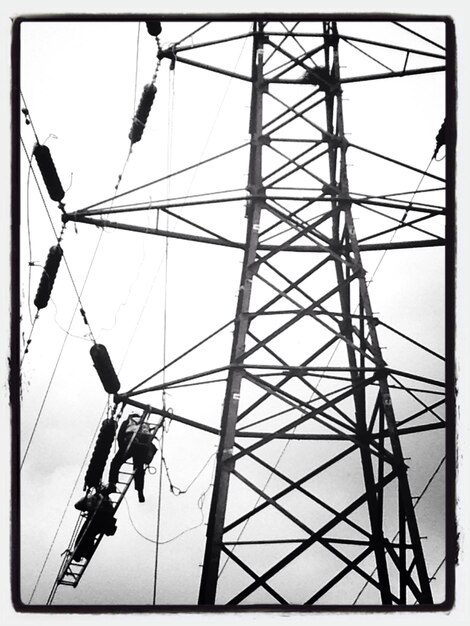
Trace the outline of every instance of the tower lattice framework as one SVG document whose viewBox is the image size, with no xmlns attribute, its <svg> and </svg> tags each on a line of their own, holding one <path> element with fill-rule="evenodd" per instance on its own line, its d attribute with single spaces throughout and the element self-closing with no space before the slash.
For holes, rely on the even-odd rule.
<svg viewBox="0 0 470 626">
<path fill-rule="evenodd" d="M 421 409 L 408 412 L 396 407 L 393 389 L 409 390 L 411 380 L 442 392 L 442 382 L 395 369 L 385 361 L 377 330 L 381 323 L 371 303 L 363 256 L 368 251 L 444 245 L 442 237 L 430 229 L 418 241 L 407 239 L 387 243 L 379 236 L 442 215 L 436 207 L 394 199 L 375 203 L 406 212 L 391 228 L 378 227 L 364 244 L 357 235 L 353 207 L 374 206 L 374 200 L 350 192 L 347 157 L 354 144 L 348 141 L 343 118 L 343 84 L 339 54 L 341 38 L 335 21 L 324 21 L 308 47 L 294 26 L 281 30 L 278 23 L 255 21 L 249 37 L 253 43 L 251 76 L 250 145 L 246 208 L 246 241 L 242 244 L 243 258 L 230 355 L 220 428 L 213 430 L 219 440 L 198 604 L 238 603 L 321 604 L 330 592 L 341 589 L 351 577 L 375 590 L 376 604 L 433 604 L 433 597 L 402 445 L 404 434 L 443 428 L 443 421 L 436 413 L 443 400 L 430 405 L 420 399 Z M 99 219 L 100 208 L 66 215 L 68 220 L 178 237 L 173 233 Z M 192 421 L 137 401 L 137 393 L 171 388 L 172 382 L 119 395 L 120 400 L 196 427 Z M 160 56 L 213 71 L 218 69 L 183 57 L 189 46 L 172 46 Z M 385 72 L 372 78 L 442 71 L 445 67 L 426 64 L 423 68 Z M 233 246 L 210 235 L 194 236 L 194 240 Z"/>
</svg>

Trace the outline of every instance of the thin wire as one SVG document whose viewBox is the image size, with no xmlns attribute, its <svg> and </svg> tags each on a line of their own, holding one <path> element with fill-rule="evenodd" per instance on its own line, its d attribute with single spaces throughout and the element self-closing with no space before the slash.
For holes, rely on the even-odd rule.
<svg viewBox="0 0 470 626">
<path fill-rule="evenodd" d="M 29 111 L 29 107 L 28 107 L 24 96 L 22 91 L 20 90 L 21 99 L 23 100 L 23 103 L 26 110 L 27 120 L 28 118 L 35 136 L 36 141 L 39 145 L 39 139 Z"/>
<path fill-rule="evenodd" d="M 210 22 L 206 22 L 206 23 L 202 25 L 195 30 L 191 33 L 187 35 L 171 47 L 173 47 L 177 46 L 183 42 L 190 38 L 198 32 L 210 24 Z"/>
<path fill-rule="evenodd" d="M 164 291 L 163 314 L 163 351 L 162 349 L 163 367 L 162 382 L 164 387 L 166 380 L 167 358 L 167 324 L 168 302 L 168 281 L 169 259 L 169 237 L 165 236 L 165 254 L 164 277 Z M 170 98 L 168 112 L 168 130 L 167 155 L 167 173 L 171 171 L 172 162 L 174 109 L 175 87 L 175 70 L 169 72 L 169 88 Z M 162 395 L 162 401 L 163 409 L 166 410 L 166 390 L 163 386 Z M 167 180 L 167 200 L 171 195 L 171 182 L 169 178 Z M 169 231 L 169 216 L 166 212 L 166 230 Z"/>
<path fill-rule="evenodd" d="M 273 469 L 267 479 L 262 489 L 263 493 L 265 491 L 270 482 L 274 475 L 274 470 L 276 470 L 288 446 L 292 442 L 289 440 L 287 440 L 275 464 Z M 249 516 L 245 521 L 237 537 L 236 542 L 240 540 L 242 535 L 245 530 L 247 525 L 251 519 Z M 224 563 L 221 568 L 217 578 L 220 578 L 231 556 L 226 555 L 226 559 Z M 253 507 L 255 509 L 263 496 L 259 495 Z M 236 545 L 234 545 L 231 553 L 235 552 Z M 292 433 L 295 433 L 296 428 L 295 426 Z M 313 392 L 312 395 L 313 398 Z"/>
<path fill-rule="evenodd" d="M 30 220 L 30 180 L 32 168 L 32 156 L 29 161 L 27 179 L 26 204 L 27 231 L 28 235 L 29 262 L 28 269 L 28 308 L 30 319 L 31 324 L 32 322 L 31 303 L 30 299 L 31 293 L 31 269 L 33 261 L 32 260 L 32 245 L 31 241 Z"/>
<path fill-rule="evenodd" d="M 410 206 L 431 164 L 432 158 L 427 167 L 425 172 L 424 172 L 416 190 L 411 198 L 410 202 Z M 276 469 L 290 442 L 288 439 L 274 467 Z M 236 541 L 239 541 L 247 525 L 251 518 L 248 518 L 245 522 L 238 536 Z M 227 555 L 226 559 L 219 572 L 218 579 L 221 576 L 229 560 L 229 555 Z M 340 344 L 337 343 L 331 355 L 327 365 L 328 366 L 335 354 Z M 386 251 L 385 251 L 377 266 L 371 279 L 372 280 L 385 255 Z M 264 492 L 273 475 L 272 471 L 263 488 Z M 256 507 L 261 498 L 260 494 L 254 506 Z M 402 220 L 403 222 L 406 218 L 408 207 Z M 235 545 L 232 551 L 233 553 L 237 545 Z M 321 383 L 322 377 L 320 377 L 319 384 Z M 313 391 L 310 400 L 311 401 L 313 397 Z M 393 234 L 392 241 L 395 234 Z"/>
<path fill-rule="evenodd" d="M 165 429 L 163 426 L 160 443 L 160 465 L 159 488 L 157 511 L 157 523 L 155 543 L 155 559 L 154 570 L 153 593 L 153 605 L 157 604 L 156 603 L 157 584 L 158 572 L 159 543 L 161 521 L 161 510 L 162 488 L 163 462 L 164 436 Z"/>
<path fill-rule="evenodd" d="M 68 332 L 65 336 L 49 382 L 44 396 L 32 431 L 20 466 L 20 473 L 22 469 L 27 456 L 35 433 L 47 398 L 59 364 L 66 342 L 68 338 Z M 72 323 L 78 308 L 78 303 L 77 303 L 68 328 L 70 330 Z"/>
<path fill-rule="evenodd" d="M 173 537 L 169 539 L 163 541 L 159 541 L 159 545 L 163 545 L 171 543 L 185 534 L 193 530 L 198 528 L 203 525 L 204 521 L 204 516 L 203 507 L 205 502 L 205 498 L 212 485 L 215 468 L 215 463 L 211 477 L 210 482 L 208 486 L 200 495 L 197 502 L 197 506 L 201 513 L 201 521 L 197 524 L 186 529 L 182 531 Z M 137 534 L 150 543 L 155 544 L 155 540 L 148 537 L 139 531 L 134 522 L 131 516 L 130 512 L 130 508 L 126 500 L 127 509 L 130 522 Z"/>
<path fill-rule="evenodd" d="M 209 163 L 215 160 L 233 153 L 234 152 L 250 145 L 250 141 L 248 141 L 208 158 L 201 162 L 195 163 L 170 174 L 148 182 L 120 193 L 116 197 L 122 197 L 143 189 L 171 178 L 187 172 L 193 169 Z M 113 199 L 113 197 L 110 197 L 86 207 L 80 211 L 80 214 L 85 213 L 89 209 L 91 209 L 101 205 Z"/>
<path fill-rule="evenodd" d="M 423 489 L 421 493 L 416 500 L 416 501 L 414 505 L 416 507 L 424 495 L 434 479 L 438 472 L 442 466 L 446 458 L 446 456 L 444 455 L 436 469 L 433 473 Z"/>
<path fill-rule="evenodd" d="M 431 577 L 431 580 L 434 579 L 444 563 L 446 562 L 446 556 L 444 556 L 444 557 L 440 563 L 437 568 L 434 572 Z M 417 599 L 414 604 L 415 606 L 418 602 L 418 601 Z"/>
<path fill-rule="evenodd" d="M 139 52 L 140 32 L 141 24 L 142 23 L 138 22 L 138 30 L 137 34 L 136 53 L 135 72 L 134 95 L 134 100 L 133 109 L 135 112 L 136 108 L 137 90 L 138 70 Z"/>
<path fill-rule="evenodd" d="M 141 319 L 144 313 L 148 301 L 155 285 L 156 279 L 160 271 L 163 261 L 163 255 L 157 268 L 154 274 L 151 285 L 141 309 L 138 320 L 134 326 L 134 329 L 130 339 L 129 340 L 127 348 L 122 360 L 121 367 L 122 368 L 126 359 L 132 343 L 137 332 L 139 328 Z"/>
<path fill-rule="evenodd" d="M 413 504 L 413 508 L 417 508 L 416 507 L 424 495 L 442 466 L 445 460 L 446 456 L 444 455 L 437 467 L 424 487 L 422 491 Z M 366 588 L 370 584 L 369 581 L 366 581 L 356 597 L 353 603 L 355 605 Z M 399 531 L 398 530 L 392 538 L 392 544 L 399 535 Z M 370 575 L 372 576 L 377 572 L 377 566 Z"/>
<path fill-rule="evenodd" d="M 39 312 L 38 310 L 31 325 L 30 334 L 28 339 L 26 342 L 25 349 L 22 357 L 20 363 L 20 371 L 23 364 L 24 359 L 29 350 L 29 346 L 31 342 L 31 339 L 36 322 L 39 316 Z"/>
<path fill-rule="evenodd" d="M 170 104 L 168 111 L 168 127 L 167 162 L 167 199 L 171 198 L 170 187 L 171 183 L 170 179 L 170 175 L 172 159 L 172 143 L 174 122 L 175 72 L 174 70 L 169 73 L 169 82 Z M 163 332 L 163 358 L 162 381 L 164 386 L 166 381 L 167 357 L 167 320 L 168 298 L 168 280 L 169 238 L 165 236 L 165 268 L 164 291 L 164 309 Z M 205 146 L 201 154 L 200 161 L 208 144 L 223 103 L 227 94 L 231 82 L 231 78 L 228 83 L 213 124 L 208 136 Z M 198 170 L 198 164 L 195 169 L 186 194 L 184 197 L 188 197 L 189 192 L 193 183 Z M 238 64 L 245 46 L 246 39 L 236 61 L 235 70 Z M 163 406 L 165 409 L 165 389 L 162 390 L 162 400 Z M 166 229 L 168 230 L 169 224 L 169 217 L 167 213 Z"/>
<path fill-rule="evenodd" d="M 164 300 L 163 323 L 163 361 L 162 384 L 166 385 L 167 355 L 167 321 L 168 299 L 168 280 L 169 238 L 165 237 L 165 259 L 164 282 Z M 162 394 L 162 401 L 163 409 L 166 410 L 166 392 L 165 387 L 163 387 Z M 167 215 L 167 223 L 169 219 Z"/>
<path fill-rule="evenodd" d="M 32 156 L 30 157 L 28 153 L 22 137 L 20 135 L 20 140 L 28 162 L 27 195 L 27 215 L 28 233 L 30 249 L 30 258 L 31 256 L 31 247 L 29 225 L 29 191 L 30 175 L 32 171 L 38 189 L 51 224 L 54 234 L 57 239 L 57 234 L 56 232 L 41 190 L 36 175 L 32 166 Z M 31 266 L 30 264 L 29 269 L 28 303 L 28 307 L 30 316 L 31 318 L 30 303 L 30 288 Z M 32 337 L 33 324 L 25 352 L 21 361 L 20 368 L 20 372 L 25 355 L 28 351 L 29 344 L 31 343 Z M 37 313 L 35 319 L 37 318 Z"/>
<path fill-rule="evenodd" d="M 191 481 L 185 489 L 181 489 L 175 486 L 172 482 L 170 476 L 167 464 L 165 459 L 163 456 L 163 461 L 167 477 L 170 487 L 171 492 L 175 495 L 179 496 L 180 495 L 186 494 L 191 487 L 196 481 L 197 479 L 202 473 L 209 463 L 212 458 L 217 455 L 215 451 L 214 453 L 209 456 L 209 457 L 202 467 L 196 475 Z M 176 489 L 178 493 L 174 493 Z"/>
<path fill-rule="evenodd" d="M 60 521 L 51 543 L 36 582 L 35 586 L 28 602 L 30 604 L 34 595 L 47 562 L 60 529 L 76 488 L 84 467 L 101 422 L 102 417 L 106 409 L 106 406 L 102 413 L 94 434 L 92 438 L 83 462 L 80 468 L 66 504 Z M 55 594 L 56 588 L 51 598 L 51 604 Z"/>
<path fill-rule="evenodd" d="M 69 498 L 66 505 L 61 519 L 40 572 L 29 601 L 30 603 L 35 592 L 56 539 L 81 474 L 84 467 L 92 445 L 95 438 L 103 416 L 109 404 L 109 399 L 107 404 L 103 410 L 93 437 L 91 441 Z M 59 356 L 47 389 L 37 418 L 21 465 L 21 469 L 26 458 L 46 400 L 66 342 L 70 333 L 65 330 L 66 334 Z M 69 269 L 69 273 L 78 296 L 79 303 L 81 304 L 80 296 L 83 292 L 85 287 L 101 241 L 104 230 L 102 228 L 86 275 L 81 291 L 79 295 Z M 111 203 L 114 203 L 118 188 L 131 153 L 132 146 L 131 146 L 115 189 L 115 193 Z M 138 54 L 140 30 L 140 22 L 139 27 L 137 45 L 136 72 L 134 99 L 134 110 L 136 102 L 137 79 Z M 70 329 L 78 307 L 77 303 L 68 328 L 69 331 Z M 40 194 L 47 211 L 47 207 L 41 192 L 37 179 L 36 180 Z M 81 310 L 85 320 L 86 318 L 82 306 Z M 56 234 L 50 216 L 49 217 L 55 234 Z M 22 141 L 25 152 L 27 151 Z M 130 341 L 134 338 L 134 332 Z M 30 158 L 28 163 L 32 164 Z M 54 596 L 52 596 L 51 601 L 52 602 Z M 54 590 L 54 594 L 57 588 Z M 25 107 L 27 108 L 26 102 Z"/>
<path fill-rule="evenodd" d="M 66 513 L 77 483 L 78 479 L 77 480 L 70 495 L 61 517 L 60 521 L 49 548 L 33 589 L 27 604 L 31 604 L 32 599 L 37 589 L 39 583 L 53 547 L 56 539 L 65 517 Z M 51 599 L 53 599 L 53 595 Z"/>
<path fill-rule="evenodd" d="M 68 332 L 66 334 L 61 348 L 47 388 L 37 417 L 20 467 L 21 470 L 26 459 L 35 432 L 47 398 L 65 346 L 65 344 L 68 338 Z M 82 288 L 81 292 L 82 294 L 86 284 L 99 246 L 103 232 L 102 229 L 91 261 Z M 68 327 L 69 332 L 79 305 L 79 303 L 77 302 Z"/>
<path fill-rule="evenodd" d="M 33 176 L 35 180 L 37 187 L 49 220 L 53 231 L 56 238 L 58 238 L 58 236 L 48 209 L 47 204 L 44 197 L 38 180 L 35 173 L 34 169 L 32 169 Z M 29 156 L 28 152 L 23 140 L 22 136 L 20 136 L 20 140 L 25 153 L 29 163 L 31 163 L 32 157 Z"/>
<path fill-rule="evenodd" d="M 58 308 L 53 298 L 50 299 L 50 300 L 54 307 L 55 311 L 54 321 L 57 327 L 65 333 L 70 337 L 77 339 L 79 339 L 85 341 L 89 341 L 89 338 L 86 336 L 73 334 L 63 327 L 59 322 L 57 318 L 58 312 Z"/>
<path fill-rule="evenodd" d="M 206 192 L 181 196 L 170 197 L 167 202 L 174 202 L 178 200 L 187 200 L 207 196 L 227 194 L 237 192 L 243 192 L 247 190 L 244 188 L 233 188 L 235 189 L 219 190 L 210 192 Z M 157 203 L 163 200 L 155 200 L 155 206 L 152 199 L 149 205 L 149 201 L 139 202 L 134 203 L 114 206 L 115 211 L 124 209 L 133 210 L 150 210 L 154 209 L 158 210 L 160 208 Z"/>
<path fill-rule="evenodd" d="M 204 522 L 204 514 L 202 510 L 203 504 L 204 506 L 205 497 L 211 486 L 210 484 L 207 489 L 201 495 L 198 499 L 198 508 L 201 512 L 201 521 L 197 524 L 186 529 L 182 531 L 173 537 L 167 540 L 159 541 L 159 545 L 163 545 L 171 543 L 187 533 L 202 526 Z M 143 534 L 135 525 L 130 513 L 130 509 L 129 505 L 126 499 L 126 503 L 128 512 L 128 516 L 132 526 L 138 535 L 150 543 L 155 544 L 155 540 L 152 539 Z"/>
<path fill-rule="evenodd" d="M 103 417 L 109 405 L 109 399 L 102 412 L 93 436 L 76 479 L 76 480 L 64 511 L 63 518 L 68 507 L 89 454 L 90 450 L 99 428 Z M 34 592 L 38 584 L 47 561 L 60 528 L 62 521 L 61 520 L 47 555 L 40 573 L 37 580 L 35 588 L 29 602 L 31 602 Z M 129 344 L 118 371 L 119 374 L 124 364 L 128 352 L 138 326 L 138 321 L 134 332 L 129 341 Z M 101 231 L 99 240 L 95 249 L 92 261 L 96 255 L 103 231 Z M 154 281 L 161 266 L 161 262 L 154 276 Z M 54 597 L 57 587 L 51 599 L 51 604 Z M 141 312 L 142 315 L 146 303 L 145 302 Z M 126 505 L 130 510 L 126 499 Z M 88 273 L 83 288 L 84 288 L 88 275 Z M 135 527 L 131 519 L 131 524 Z M 92 263 L 91 264 L 89 270 L 90 271 Z M 139 533 L 139 532 L 136 528 L 135 530 Z M 149 541 L 153 541 L 147 538 Z M 66 334 L 65 341 L 67 338 Z"/>
<path fill-rule="evenodd" d="M 209 144 L 212 134 L 214 130 L 225 100 L 227 96 L 228 92 L 234 78 L 231 76 L 228 81 L 223 95 L 219 105 L 218 110 L 213 120 L 213 122 L 207 137 L 206 141 L 199 158 L 199 161 L 202 161 L 204 155 Z M 242 46 L 235 64 L 233 71 L 237 69 L 239 63 L 247 41 L 247 37 L 244 36 Z M 194 181 L 196 177 L 199 172 L 199 168 L 193 169 L 193 174 L 187 190 L 186 195 L 188 195 L 193 185 Z M 248 35 L 251 31 L 251 27 L 247 34 Z"/>
<path fill-rule="evenodd" d="M 63 254 L 64 262 L 81 308 L 83 318 L 90 331 L 90 335 L 94 343 L 96 343 L 91 327 L 84 313 L 84 308 L 81 299 L 81 294 L 83 290 L 79 293 L 68 264 L 65 254 Z M 40 187 L 39 182 L 33 169 L 31 169 L 41 198 L 48 217 L 54 234 L 59 245 L 61 242 L 63 228 L 60 235 L 58 235 L 55 228 L 43 194 Z M 30 164 L 31 160 L 28 153 L 22 137 L 20 137 L 21 143 Z"/>
<path fill-rule="evenodd" d="M 401 220 L 401 224 L 404 224 L 405 221 L 414 198 L 420 187 L 423 181 L 432 162 L 433 159 L 432 156 L 426 168 L 426 169 L 422 175 L 417 187 L 413 194 L 409 203 Z M 373 280 L 380 266 L 383 261 L 388 249 L 383 251 L 383 252 L 381 257 L 378 262 L 376 267 L 370 278 L 367 282 L 370 284 Z M 388 243 L 392 242 L 395 236 L 398 231 L 396 229 L 393 234 Z"/>
</svg>

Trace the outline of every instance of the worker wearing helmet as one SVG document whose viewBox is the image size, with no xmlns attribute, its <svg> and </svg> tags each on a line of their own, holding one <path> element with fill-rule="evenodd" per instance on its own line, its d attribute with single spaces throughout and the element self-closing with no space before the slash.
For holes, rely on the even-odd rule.
<svg viewBox="0 0 470 626">
<path fill-rule="evenodd" d="M 134 486 L 138 493 L 139 502 L 146 502 L 143 491 L 144 485 L 144 477 L 145 473 L 144 466 L 150 464 L 155 454 L 157 449 L 152 442 L 154 435 L 152 427 L 146 422 L 141 423 L 141 417 L 137 414 L 131 414 L 121 425 L 117 437 L 119 448 L 110 466 L 108 492 L 110 493 L 116 491 L 116 484 L 118 481 L 120 468 L 125 461 L 132 457 L 134 468 Z"/>
</svg>

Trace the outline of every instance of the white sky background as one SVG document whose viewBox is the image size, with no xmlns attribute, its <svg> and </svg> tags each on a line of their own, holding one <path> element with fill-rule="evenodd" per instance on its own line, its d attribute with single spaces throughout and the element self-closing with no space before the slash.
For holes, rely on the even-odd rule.
<svg viewBox="0 0 470 626">
<path fill-rule="evenodd" d="M 60 58 L 55 52 L 51 37 L 47 39 L 47 46 L 34 48 L 35 61 L 39 67 L 47 67 L 51 85 L 46 84 L 47 76 L 41 75 L 41 90 L 23 88 L 34 123 L 42 141 L 50 133 L 57 135 L 58 139 L 49 139 L 48 143 L 65 188 L 68 184 L 68 171 L 73 172 L 73 184 L 66 197 L 67 209 L 80 208 L 93 200 L 110 196 L 122 163 L 127 145 L 127 137 L 134 93 L 135 36 L 128 36 L 129 29 L 135 32 L 136 26 L 123 27 L 123 37 L 108 36 L 109 48 L 90 37 L 82 47 L 79 64 L 72 64 L 65 51 L 73 41 L 73 35 L 64 32 L 62 27 L 56 30 L 61 31 L 57 49 L 61 50 Z M 77 347 L 69 357 L 79 375 L 80 387 L 68 383 L 75 374 L 65 371 L 63 380 L 67 387 L 68 396 L 65 403 L 49 399 L 49 418 L 46 414 L 41 418 L 45 424 L 48 419 L 57 424 L 56 430 L 62 429 L 64 433 L 64 449 L 54 462 L 58 469 L 51 473 L 50 452 L 50 438 L 42 430 L 40 425 L 24 470 L 29 472 L 30 480 L 24 476 L 24 485 L 34 486 L 27 498 L 47 502 L 48 519 L 41 515 L 35 518 L 35 537 L 38 549 L 28 553 L 28 565 L 31 569 L 33 581 L 43 559 L 44 545 L 48 545 L 47 533 L 53 532 L 64 507 L 64 497 L 58 495 L 66 492 L 75 479 L 78 459 L 82 460 L 85 440 L 88 445 L 104 402 L 104 393 L 92 368 L 88 353 L 89 345 L 79 339 L 67 341 L 67 350 L 72 345 Z M 102 301 L 85 293 L 83 300 L 90 322 L 98 340 L 106 344 L 111 353 L 115 365 L 119 364 L 123 353 L 120 330 L 126 327 L 126 320 L 135 320 L 139 307 L 138 303 L 146 288 L 145 276 L 153 277 L 153 269 L 158 267 L 162 257 L 163 242 L 127 233 L 112 233 L 104 235 L 99 254 L 102 266 L 90 289 L 90 293 L 99 295 Z M 29 370 L 25 370 L 25 379 L 31 383 L 31 388 L 25 387 L 32 405 L 43 397 L 41 391 L 34 391 L 34 385 L 38 375 L 44 371 L 48 373 L 63 339 L 63 334 L 54 323 L 55 308 L 51 305 L 41 315 L 36 327 L 30 354 L 27 358 Z M 73 225 L 69 224 L 64 242 L 65 253 L 69 261 L 74 278 L 79 286 L 98 236 L 98 231 L 92 227 L 78 225 L 79 235 L 73 234 Z M 32 227 L 33 232 L 42 234 L 33 236 L 33 259 L 39 263 L 44 262 L 48 247 L 54 242 L 49 224 L 44 220 L 43 209 L 36 200 L 31 206 L 32 220 L 38 220 Z M 119 563 L 121 556 L 114 546 L 118 537 L 131 536 L 129 526 L 125 531 L 126 513 L 124 505 L 119 511 L 118 532 L 114 538 L 105 538 L 94 558 L 93 564 L 98 570 L 100 558 L 109 576 L 109 559 L 117 555 Z M 175 424 L 169 435 L 174 438 L 174 457 L 170 465 L 175 484 L 186 485 L 186 478 L 194 475 L 195 471 L 179 474 L 187 453 L 191 451 L 192 445 L 180 451 L 182 440 Z M 154 54 L 154 42 L 142 27 L 141 40 L 138 99 L 142 84 L 147 81 L 153 68 Z M 126 261 L 113 270 L 121 278 L 112 283 L 113 268 L 107 265 L 109 239 L 119 237 L 121 249 L 131 248 L 128 253 L 133 260 L 132 265 Z M 132 162 L 153 132 L 158 137 L 158 130 L 152 127 L 160 101 L 161 91 L 159 86 L 156 103 L 141 144 L 137 144 L 122 183 L 121 189 L 126 189 L 127 175 L 137 175 L 131 171 Z M 176 307 L 175 323 L 189 305 L 192 316 L 195 312 L 193 303 L 198 297 L 198 290 L 188 291 L 193 281 L 189 275 L 181 307 Z M 143 508 L 137 505 L 133 491 L 130 500 L 132 514 L 136 523 L 142 521 L 141 529 L 145 527 L 146 517 L 154 509 L 150 500 Z M 128 356 L 130 363 L 127 376 L 124 369 L 122 379 L 124 389 L 137 381 L 141 373 L 136 370 L 141 364 L 132 363 L 132 348 Z M 83 601 L 90 604 L 94 601 L 89 594 L 90 588 L 84 589 L 92 572 L 90 567 L 74 596 L 79 601 L 78 596 L 83 587 Z M 217 284 L 217 294 L 224 287 L 229 292 L 231 283 L 215 271 L 210 278 L 211 285 Z M 433 120 L 429 111 L 430 145 L 431 153 L 433 146 L 433 137 L 442 119 L 441 113 L 436 113 Z M 68 323 L 72 306 L 71 291 L 63 300 L 68 300 L 69 312 L 58 310 L 57 320 L 64 328 Z M 96 411 L 84 411 L 79 405 L 85 394 L 93 394 Z M 100 601 L 113 602 L 112 597 L 117 588 L 110 584 L 106 588 L 98 590 Z M 62 267 L 53 295 L 54 300 L 60 288 L 60 280 L 64 290 L 70 289 L 64 267 Z M 389 253 L 380 270 L 381 275 L 387 276 L 396 269 L 389 260 L 393 253 Z M 176 96 L 174 125 L 183 124 L 183 115 L 178 107 L 182 105 Z M 198 543 L 195 536 L 200 529 L 187 535 L 186 550 Z M 116 141 L 118 137 L 122 142 L 122 149 L 103 149 L 109 141 Z M 352 121 L 351 104 L 345 103 L 345 117 L 347 128 Z M 199 492 L 194 494 L 194 500 L 209 483 L 210 473 L 206 472 Z M 238 272 L 236 268 L 232 280 L 234 309 Z M 68 529 L 56 543 L 64 548 L 70 533 Z M 176 256 L 177 243 L 170 242 L 170 264 Z M 79 319 L 72 331 L 83 335 L 83 325 Z M 149 274 L 142 274 L 141 261 L 153 267 Z M 159 331 L 159 319 L 155 323 L 155 339 L 158 353 Z M 423 168 L 427 163 L 414 161 L 411 156 L 405 160 Z M 115 320 L 116 304 L 111 301 L 112 296 L 122 305 Z M 92 372 L 85 382 L 80 373 L 87 368 Z M 94 72 L 80 72 L 81 67 L 86 67 L 88 61 Z M 77 94 L 77 99 L 70 98 L 66 107 L 64 103 L 65 95 Z M 165 571 L 162 565 L 163 570 L 160 575 L 161 585 L 165 588 Z M 44 105 L 44 94 L 57 93 Z M 157 304 L 159 300 L 158 285 L 152 297 Z M 147 477 L 147 492 L 151 491 L 151 480 L 157 477 Z M 373 147 L 372 143 L 361 137 L 360 144 Z M 55 563 L 49 570 L 53 578 L 58 568 Z M 162 126 L 167 124 L 166 109 L 162 113 Z M 45 536 L 45 541 L 40 549 L 37 537 Z M 59 401 L 63 389 L 59 381 L 57 395 Z M 58 222 L 58 213 L 52 205 L 51 213 Z M 44 332 L 43 338 L 41 326 L 46 326 L 52 332 Z M 142 543 L 144 550 L 152 549 L 151 544 Z M 395 280 L 388 282 L 388 287 L 392 288 L 397 285 Z M 193 501 L 193 512 L 198 523 L 197 510 Z M 132 572 L 125 571 L 129 581 L 133 579 Z M 101 70 L 97 63 L 98 57 L 104 63 Z M 46 596 L 50 586 L 48 581 L 44 586 Z M 50 70 L 52 61 L 57 64 L 55 71 Z M 209 147 L 206 156 L 217 152 Z M 199 323 L 203 324 L 208 316 L 201 316 Z M 66 424 L 74 423 L 72 434 Z M 198 577 L 192 577 L 197 591 Z M 182 163 L 191 162 L 191 158 L 183 158 Z M 203 542 L 198 542 L 202 557 Z M 130 244 L 129 237 L 140 241 Z M 72 498 L 73 503 L 80 495 L 79 487 L 76 497 Z M 175 517 L 169 511 L 168 516 L 174 522 Z M 206 329 L 201 328 L 200 336 L 204 336 Z M 22 126 L 23 136 L 29 131 Z M 37 280 L 41 270 L 35 269 Z M 170 294 L 170 298 L 177 298 L 179 294 Z M 138 604 L 141 600 L 136 594 L 135 600 Z M 127 559 L 123 559 L 127 566 L 131 565 Z M 184 269 L 188 272 L 190 268 L 188 263 Z M 195 463 L 196 471 L 202 465 Z M 214 95 L 214 108 L 218 101 Z M 246 119 L 242 125 L 246 132 Z M 132 282 L 132 287 L 128 298 L 129 286 Z M 163 160 L 164 155 L 154 155 Z M 87 396 L 87 406 L 92 403 Z M 143 176 L 141 180 L 146 181 L 149 177 Z M 110 303 L 109 309 L 102 302 Z M 149 370 L 142 364 L 142 371 Z M 34 455 L 35 449 L 42 454 Z M 32 298 L 35 283 L 33 279 Z M 164 557 L 162 548 L 161 557 L 163 562 Z M 63 592 L 60 588 L 57 598 Z M 363 119 L 370 122 L 365 114 Z M 174 529 L 170 523 L 168 530 Z M 42 594 L 38 591 L 37 600 Z M 130 272 L 125 275 L 126 267 Z M 121 290 L 117 296 L 117 287 Z M 193 132 L 198 129 L 193 125 Z M 94 192 L 95 185 L 99 192 Z"/>
</svg>

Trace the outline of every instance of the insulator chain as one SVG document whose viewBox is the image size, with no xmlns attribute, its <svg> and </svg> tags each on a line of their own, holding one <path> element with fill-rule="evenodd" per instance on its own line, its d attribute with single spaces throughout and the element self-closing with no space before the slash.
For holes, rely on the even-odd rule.
<svg viewBox="0 0 470 626">
<path fill-rule="evenodd" d="M 52 200 L 58 202 L 58 205 L 62 212 L 64 212 L 64 205 L 62 201 L 65 194 L 49 149 L 47 146 L 36 143 L 33 153 L 47 189 L 50 197 Z"/>
<path fill-rule="evenodd" d="M 155 37 L 158 49 L 156 66 L 152 78 L 151 82 L 145 85 L 141 97 L 139 104 L 135 113 L 129 134 L 129 138 L 131 142 L 131 147 L 141 139 L 150 111 L 154 101 L 157 90 L 155 83 L 158 72 L 161 62 L 161 46 L 159 36 L 161 30 L 161 26 L 159 22 L 147 22 L 147 28 L 150 34 Z"/>
</svg>

